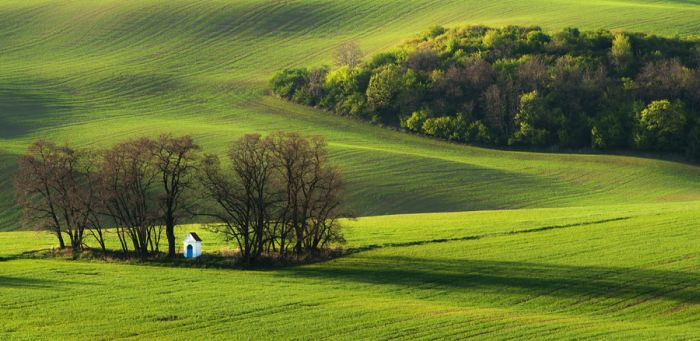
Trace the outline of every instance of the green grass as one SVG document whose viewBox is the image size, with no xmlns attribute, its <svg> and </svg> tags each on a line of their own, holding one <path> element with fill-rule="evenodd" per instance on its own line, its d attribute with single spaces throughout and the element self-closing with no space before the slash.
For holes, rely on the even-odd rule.
<svg viewBox="0 0 700 341">
<path fill-rule="evenodd" d="M 130 337 L 171 339 L 204 335 L 213 338 L 389 338 L 463 338 L 469 336 L 504 338 L 694 338 L 700 325 L 700 251 L 698 221 L 700 217 L 700 201 L 694 203 L 496 211 L 372 217 L 346 222 L 349 247 L 366 249 L 326 263 L 263 271 L 179 268 L 84 261 L 18 259 L 0 261 L 0 303 L 4 308 L 4 321 L 0 326 L 0 338 L 115 338 Z M 48 236 L 25 232 L 0 233 L 2 245 L 16 245 L 14 250 L 3 250 L 5 257 L 52 242 Z M 223 246 L 214 235 L 203 234 L 205 251 Z"/>
<path fill-rule="evenodd" d="M 434 24 L 537 24 L 551 30 L 573 25 L 586 29 L 606 28 L 688 36 L 700 32 L 700 6 L 694 1 L 595 1 L 579 2 L 544 0 L 530 1 L 289 1 L 284 3 L 264 1 L 41 1 L 33 0 L 0 2 L 0 175 L 0 231 L 19 228 L 17 212 L 12 206 L 10 176 L 14 169 L 13 158 L 39 137 L 82 146 L 107 146 L 128 137 L 169 132 L 191 134 L 211 152 L 220 152 L 235 138 L 246 132 L 268 132 L 283 129 L 323 135 L 328 139 L 334 160 L 343 167 L 348 182 L 350 207 L 359 215 L 581 205 L 625 202 L 649 202 L 698 199 L 697 168 L 671 163 L 632 158 L 501 152 L 431 141 L 332 116 L 265 96 L 267 81 L 275 71 L 285 67 L 331 63 L 331 50 L 343 41 L 356 40 L 369 55 L 388 48 Z"/>
<path fill-rule="evenodd" d="M 81 146 L 108 146 L 127 137 L 168 132 L 192 134 L 210 152 L 221 153 L 230 141 L 247 132 L 269 132 L 282 129 L 326 136 L 333 160 L 343 168 L 347 181 L 349 206 L 358 216 L 381 215 L 345 222 L 350 255 L 320 264 L 262 271 L 180 268 L 108 262 L 18 258 L 25 251 L 50 248 L 56 244 L 50 235 L 30 231 L 0 233 L 0 339 L 202 338 L 386 338 L 603 338 L 620 339 L 697 338 L 700 313 L 700 228 L 700 168 L 682 163 L 627 156 L 513 152 L 450 144 L 375 127 L 267 97 L 267 80 L 279 68 L 330 63 L 333 47 L 353 39 L 370 55 L 388 48 L 434 24 L 538 24 L 549 30 L 572 26 L 688 36 L 700 33 L 700 2 L 663 0 L 405 1 L 205 1 L 201 0 L 103 1 L 4 0 L 0 2 L 0 231 L 19 228 L 10 182 L 15 156 L 40 137 Z M 220 236 L 202 232 L 206 251 L 229 247 Z M 179 236 L 202 228 L 194 225 L 179 228 Z"/>
</svg>

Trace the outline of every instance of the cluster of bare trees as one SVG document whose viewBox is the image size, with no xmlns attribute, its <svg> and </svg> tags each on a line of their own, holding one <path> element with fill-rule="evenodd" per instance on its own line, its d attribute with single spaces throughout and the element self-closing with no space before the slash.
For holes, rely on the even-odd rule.
<svg viewBox="0 0 700 341">
<path fill-rule="evenodd" d="M 63 236 L 68 235 L 73 251 L 80 251 L 85 247 L 85 235 L 92 235 L 105 253 L 105 226 L 113 227 L 125 254 L 132 251 L 141 257 L 158 252 L 163 229 L 165 229 L 169 244 L 168 252 L 171 256 L 175 254 L 174 228 L 177 218 L 185 214 L 181 193 L 190 187 L 198 157 L 199 148 L 189 136 L 177 137 L 164 135 L 155 140 L 144 138 L 126 141 L 104 151 L 80 150 L 41 140 L 31 145 L 27 153 L 18 158 L 19 169 L 14 181 L 19 204 L 23 211 L 25 224 L 50 231 L 56 235 L 61 249 L 66 246 Z"/>
<path fill-rule="evenodd" d="M 177 137 L 163 135 L 156 139 L 143 138 L 126 141 L 104 151 L 80 150 L 41 140 L 30 146 L 26 154 L 19 157 L 15 185 L 19 204 L 26 224 L 50 231 L 57 236 L 61 248 L 67 247 L 63 236 L 68 236 L 71 249 L 79 252 L 86 246 L 85 235 L 93 237 L 106 253 L 105 236 L 108 231 L 117 235 L 123 254 L 133 253 L 142 258 L 158 253 L 163 231 L 167 240 L 169 257 L 175 255 L 175 226 L 181 219 L 196 216 L 207 216 L 216 218 L 211 228 L 236 242 L 244 261 L 250 261 L 266 253 L 275 253 L 281 256 L 317 251 L 333 242 L 342 241 L 337 219 L 345 215 L 341 210 L 343 191 L 338 169 L 329 165 L 324 140 L 319 137 L 305 138 L 296 133 L 277 133 L 264 138 L 259 135 L 246 135 L 231 145 L 228 155 L 231 165 L 223 166 L 216 155 L 201 155 L 201 148 L 188 136 Z"/>
<path fill-rule="evenodd" d="M 201 178 L 206 194 L 216 202 L 217 209 L 209 214 L 222 224 L 212 226 L 217 231 L 238 243 L 243 261 L 253 260 L 265 253 L 276 253 L 281 256 L 317 252 L 332 242 L 342 242 L 338 218 L 345 216 L 341 208 L 343 188 L 339 170 L 329 165 L 324 141 L 321 137 L 304 138 L 296 133 L 278 133 L 265 137 L 258 135 L 247 135 L 234 143 L 228 153 L 231 167 L 223 167 L 217 156 L 207 156 L 202 163 Z"/>
</svg>

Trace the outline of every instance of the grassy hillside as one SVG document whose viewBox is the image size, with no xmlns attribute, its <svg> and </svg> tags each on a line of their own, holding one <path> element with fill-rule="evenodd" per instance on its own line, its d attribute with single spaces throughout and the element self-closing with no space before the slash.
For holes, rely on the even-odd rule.
<svg viewBox="0 0 700 341">
<path fill-rule="evenodd" d="M 334 46 L 355 39 L 370 56 L 434 24 L 537 24 L 551 30 L 573 25 L 585 29 L 607 28 L 686 36 L 700 33 L 700 0 L 649 0 L 417 1 L 288 1 L 120 0 L 92 1 L 0 0 L 0 231 L 19 228 L 9 185 L 15 156 L 40 137 L 85 146 L 107 146 L 126 137 L 170 132 L 193 135 L 209 152 L 222 152 L 231 140 L 247 132 L 268 132 L 283 129 L 325 135 L 333 158 L 345 170 L 350 205 L 359 216 L 386 214 L 344 222 L 350 255 L 324 263 L 271 270 L 202 269 L 54 259 L 34 259 L 23 252 L 55 246 L 51 235 L 29 231 L 0 233 L 0 339 L 202 338 L 369 338 L 561 338 L 662 339 L 696 338 L 700 324 L 700 228 L 700 167 L 639 157 L 515 152 L 454 145 L 379 128 L 288 103 L 266 95 L 268 78 L 282 67 L 328 64 Z M 193 229 L 202 233 L 206 253 L 231 245 L 194 225 L 180 227 L 178 238 Z"/>
<path fill-rule="evenodd" d="M 694 338 L 700 325 L 699 243 L 700 202 L 692 203 L 521 210 L 373 217 L 350 222 L 347 234 L 350 246 L 366 250 L 326 263 L 277 270 L 255 271 L 179 268 L 82 261 L 10 259 L 19 252 L 47 245 L 51 238 L 29 232 L 0 233 L 5 261 L 0 261 L 0 301 L 4 316 L 0 329 L 0 338 L 35 339 L 50 335 L 54 338 L 150 338 L 169 339 L 207 335 L 211 338 L 401 338 L 462 339 L 470 335 L 485 338 L 536 337 L 540 339 L 585 338 L 635 339 Z M 205 250 L 216 248 L 220 243 L 213 235 L 203 234 Z"/>
<path fill-rule="evenodd" d="M 218 152 L 241 133 L 290 129 L 327 136 L 334 159 L 344 168 L 348 181 L 350 205 L 358 215 L 530 207 L 553 207 L 625 202 L 648 202 L 700 199 L 697 167 L 637 158 L 502 152 L 430 141 L 335 117 L 265 96 L 266 82 L 275 71 L 284 67 L 329 63 L 332 49 L 343 41 L 356 40 L 369 55 L 382 50 L 434 24 L 480 23 L 485 24 L 539 24 L 550 30 L 572 25 L 587 29 L 606 28 L 652 32 L 665 35 L 690 35 L 700 31 L 700 7 L 696 1 L 600 1 L 572 2 L 547 0 L 525 1 L 271 1 L 1 1 L 0 5 L 0 197 L 0 230 L 17 229 L 17 212 L 13 209 L 10 182 L 14 156 L 39 137 L 82 145 L 107 145 L 130 136 L 170 131 L 193 134 L 209 151 Z"/>
</svg>

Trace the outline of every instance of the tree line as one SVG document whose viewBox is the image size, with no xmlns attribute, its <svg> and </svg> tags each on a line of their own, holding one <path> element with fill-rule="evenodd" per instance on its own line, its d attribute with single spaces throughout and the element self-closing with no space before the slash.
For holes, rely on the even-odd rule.
<svg viewBox="0 0 700 341">
<path fill-rule="evenodd" d="M 504 146 L 616 149 L 630 148 L 647 151 L 682 152 L 693 158 L 700 158 L 700 41 L 675 38 L 665 38 L 638 33 L 614 33 L 604 30 L 582 32 L 575 28 L 568 28 L 550 35 L 538 27 L 508 26 L 500 29 L 478 26 L 447 28 L 437 26 L 389 51 L 378 54 L 361 63 L 362 54 L 356 44 L 344 43 L 335 54 L 336 67 L 284 69 L 270 80 L 273 93 L 289 100 L 386 125 L 393 125 L 418 133 L 454 141 Z"/>
<path fill-rule="evenodd" d="M 170 258 L 176 253 L 175 227 L 180 221 L 197 217 L 210 217 L 210 228 L 237 244 L 242 262 L 250 262 L 264 255 L 288 256 L 320 251 L 334 243 L 344 242 L 338 219 L 347 215 L 342 206 L 344 189 L 339 169 L 329 163 L 325 141 L 320 137 L 305 137 L 293 132 L 278 132 L 265 137 L 257 134 L 246 135 L 233 142 L 223 162 L 218 156 L 203 153 L 201 148 L 188 136 L 163 135 L 156 139 L 145 138 L 131 139 L 104 150 L 80 149 L 41 140 L 30 145 L 26 153 L 18 158 L 18 170 L 14 178 L 18 206 L 22 207 L 24 225 L 50 231 L 56 236 L 61 249 L 69 247 L 76 253 L 86 248 L 86 238 L 92 237 L 106 255 L 105 237 L 107 233 L 116 234 L 123 256 L 135 255 L 143 259 L 160 253 L 161 237 L 165 234 Z"/>
</svg>

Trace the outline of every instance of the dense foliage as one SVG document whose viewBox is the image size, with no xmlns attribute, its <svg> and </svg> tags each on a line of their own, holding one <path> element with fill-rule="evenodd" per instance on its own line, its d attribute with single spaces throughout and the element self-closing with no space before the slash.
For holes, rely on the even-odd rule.
<svg viewBox="0 0 700 341">
<path fill-rule="evenodd" d="M 686 152 L 693 157 L 700 157 L 700 41 L 665 38 L 637 33 L 612 33 L 604 30 L 584 32 L 572 27 L 550 35 L 537 27 L 517 27 L 491 28 L 480 26 L 450 28 L 436 27 L 392 50 L 375 55 L 369 61 L 353 66 L 289 69 L 277 73 L 271 81 L 272 90 L 282 98 L 379 123 L 398 126 L 411 131 L 454 141 L 509 146 L 615 149 L 630 148 L 652 151 Z"/>
</svg>

